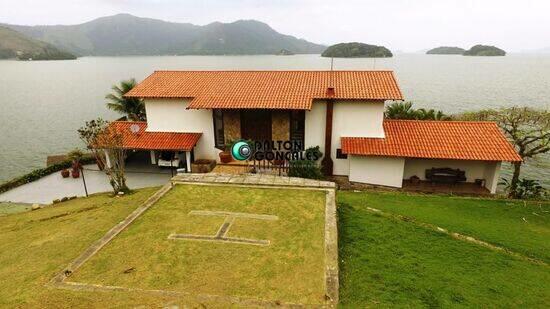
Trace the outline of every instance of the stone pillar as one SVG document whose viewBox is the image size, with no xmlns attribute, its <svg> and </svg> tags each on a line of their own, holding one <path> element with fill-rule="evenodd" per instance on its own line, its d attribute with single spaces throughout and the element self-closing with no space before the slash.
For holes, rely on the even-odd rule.
<svg viewBox="0 0 550 309">
<path fill-rule="evenodd" d="M 285 110 L 272 110 L 272 140 L 277 141 L 286 141 L 290 139 L 290 115 L 289 111 Z"/>
<path fill-rule="evenodd" d="M 241 138 L 241 132 L 240 111 L 238 110 L 223 110 L 223 114 L 224 137 L 226 142 L 237 140 Z"/>
</svg>

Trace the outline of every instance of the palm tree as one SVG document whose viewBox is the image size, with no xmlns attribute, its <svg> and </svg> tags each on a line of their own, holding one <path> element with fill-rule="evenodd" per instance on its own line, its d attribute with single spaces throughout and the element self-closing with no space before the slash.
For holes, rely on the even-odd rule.
<svg viewBox="0 0 550 309">
<path fill-rule="evenodd" d="M 145 106 L 143 100 L 138 98 L 128 98 L 123 96 L 136 86 L 136 81 L 133 77 L 132 79 L 120 81 L 120 85 L 113 85 L 112 87 L 113 93 L 108 94 L 104 97 L 110 101 L 106 104 L 109 109 L 116 111 L 126 116 L 128 120 L 137 121 L 141 121 L 146 120 Z"/>
<path fill-rule="evenodd" d="M 416 112 L 412 107 L 412 102 L 395 102 L 387 106 L 385 113 L 385 117 L 389 119 L 416 119 Z"/>
<path fill-rule="evenodd" d="M 391 104 L 386 107 L 385 116 L 388 119 L 396 119 L 419 120 L 451 120 L 451 117 L 448 116 L 441 111 L 436 111 L 433 109 L 423 109 L 425 108 L 415 109 L 413 107 L 413 103 L 409 101 L 410 102 L 395 102 Z"/>
<path fill-rule="evenodd" d="M 450 120 L 452 119 L 441 111 L 436 111 L 432 109 L 427 110 L 423 108 L 421 108 L 416 111 L 416 119 L 421 120 Z"/>
</svg>

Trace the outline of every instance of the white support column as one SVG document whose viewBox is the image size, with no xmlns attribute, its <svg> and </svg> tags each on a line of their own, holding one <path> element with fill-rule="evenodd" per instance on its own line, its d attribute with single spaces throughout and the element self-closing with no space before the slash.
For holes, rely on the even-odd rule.
<svg viewBox="0 0 550 309">
<path fill-rule="evenodd" d="M 185 153 L 186 159 L 186 172 L 189 173 L 191 172 L 191 153 L 190 151 L 186 151 Z"/>
<path fill-rule="evenodd" d="M 157 164 L 156 153 L 154 150 L 151 150 L 150 153 L 151 164 L 154 165 L 156 165 Z"/>
<path fill-rule="evenodd" d="M 497 190 L 498 181 L 499 179 L 501 166 L 501 162 L 496 162 L 488 165 L 486 169 L 486 176 L 486 181 L 485 185 L 488 190 L 489 190 L 491 194 L 495 194 Z"/>
<path fill-rule="evenodd" d="M 106 161 L 107 162 L 105 162 L 108 169 L 112 168 L 111 162 L 110 158 L 109 153 L 108 151 L 104 149 L 104 153 Z"/>
</svg>

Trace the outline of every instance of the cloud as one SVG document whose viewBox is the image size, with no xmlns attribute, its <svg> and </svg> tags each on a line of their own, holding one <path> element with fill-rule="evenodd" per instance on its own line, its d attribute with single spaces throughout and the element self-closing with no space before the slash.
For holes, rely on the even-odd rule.
<svg viewBox="0 0 550 309">
<path fill-rule="evenodd" d="M 550 20 L 545 16 L 550 10 L 550 0 L 526 0 L 522 1 L 494 0 L 475 1 L 471 0 L 392 0 L 388 1 L 358 0 L 281 0 L 277 1 L 257 0 L 205 0 L 201 1 L 179 0 L 54 0 L 48 1 L 0 0 L 0 22 L 23 24 L 72 24 L 84 22 L 101 16 L 125 13 L 177 22 L 188 22 L 202 25 L 215 21 L 229 22 L 240 19 L 256 19 L 266 22 L 278 31 L 317 42 L 329 44 L 346 41 L 358 41 L 385 45 L 393 49 L 414 51 L 439 45 L 455 45 L 467 48 L 478 43 L 494 44 L 508 50 L 521 50 L 547 47 L 550 41 Z"/>
</svg>

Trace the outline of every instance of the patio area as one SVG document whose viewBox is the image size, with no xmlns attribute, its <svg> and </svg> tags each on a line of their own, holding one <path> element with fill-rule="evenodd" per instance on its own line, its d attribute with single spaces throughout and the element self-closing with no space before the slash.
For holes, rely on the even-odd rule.
<svg viewBox="0 0 550 309">
<path fill-rule="evenodd" d="M 402 190 L 414 192 L 433 193 L 458 194 L 456 195 L 473 195 L 482 196 L 487 195 L 487 196 L 491 195 L 490 191 L 486 188 L 474 183 L 464 182 L 456 183 L 452 184 L 446 183 L 432 183 L 428 181 L 421 181 L 413 184 L 410 180 L 403 180 L 403 185 Z"/>
<path fill-rule="evenodd" d="M 344 176 L 333 176 L 328 179 L 337 183 L 339 188 L 343 190 L 365 190 L 372 189 L 394 191 L 401 191 L 425 193 L 431 193 L 478 196 L 490 196 L 491 194 L 489 190 L 475 183 L 463 182 L 453 184 L 433 183 L 426 181 L 422 181 L 412 184 L 410 180 L 403 180 L 402 188 L 393 188 L 360 183 L 354 182 L 350 182 L 348 177 Z"/>
<path fill-rule="evenodd" d="M 53 200 L 65 197 L 79 196 L 85 196 L 85 192 L 82 178 L 64 178 L 57 172 L 40 179 L 0 194 L 0 202 L 27 203 L 50 204 Z M 135 189 L 156 186 L 160 186 L 168 182 L 176 172 L 175 168 L 171 173 L 170 168 L 160 168 L 150 163 L 149 152 L 135 152 L 130 154 L 127 160 L 126 171 L 127 183 L 130 189 Z M 84 165 L 84 175 L 88 191 L 88 194 L 103 192 L 108 192 L 112 190 L 108 178 L 103 171 L 98 170 L 97 165 Z"/>
</svg>

